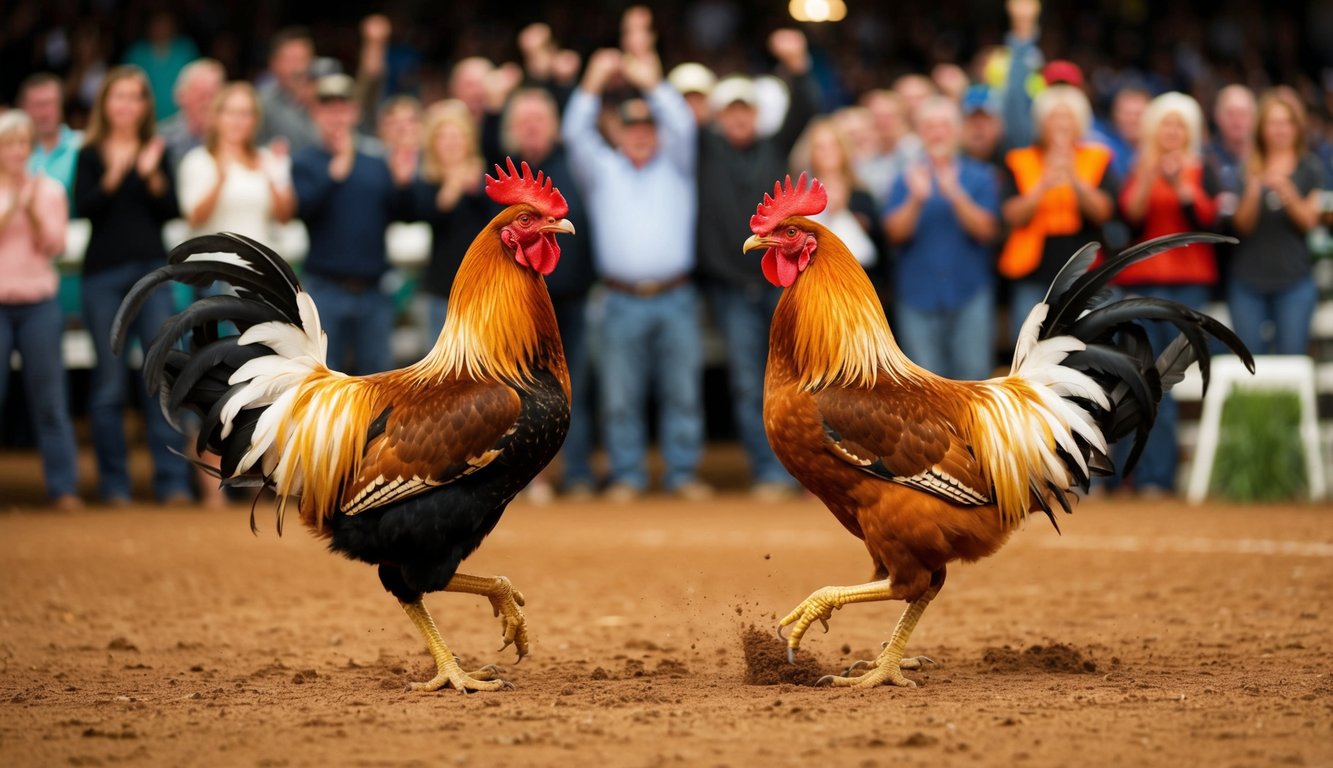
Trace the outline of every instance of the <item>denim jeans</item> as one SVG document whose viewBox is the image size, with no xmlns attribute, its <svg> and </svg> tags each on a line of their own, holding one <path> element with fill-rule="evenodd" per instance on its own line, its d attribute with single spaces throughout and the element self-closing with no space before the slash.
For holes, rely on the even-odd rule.
<svg viewBox="0 0 1333 768">
<path fill-rule="evenodd" d="M 765 284 L 759 286 L 739 287 L 715 285 L 709 287 L 708 295 L 714 318 L 725 340 L 727 351 L 728 379 L 734 418 L 754 483 L 774 483 L 794 486 L 795 482 L 774 454 L 767 438 L 763 418 L 763 393 L 771 323 L 774 310 L 781 295 L 781 289 Z"/>
<path fill-rule="evenodd" d="M 578 484 L 595 485 L 591 464 L 594 419 L 592 418 L 589 387 L 590 370 L 588 349 L 587 296 L 552 299 L 562 340 L 571 382 L 570 426 L 561 451 L 563 466 L 562 484 L 566 488 Z"/>
<path fill-rule="evenodd" d="M 1239 280 L 1232 280 L 1227 289 L 1227 298 L 1233 329 L 1253 354 L 1303 355 L 1308 353 L 1310 327 L 1318 300 L 1318 290 L 1313 277 L 1307 277 L 1282 290 L 1270 293 L 1261 292 Z M 1266 342 L 1263 330 L 1267 320 L 1274 324 L 1274 337 L 1271 345 Z"/>
<path fill-rule="evenodd" d="M 995 366 L 994 341 L 995 337 L 994 294 L 992 287 L 987 285 L 961 306 L 953 309 L 917 310 L 901 299 L 895 302 L 897 319 L 894 330 L 902 350 L 914 363 L 940 376 L 960 380 L 979 380 L 991 377 Z"/>
<path fill-rule="evenodd" d="M 1169 491 L 1175 488 L 1178 463 L 1178 407 L 1173 397 L 1167 392 L 1159 403 L 1158 414 L 1136 467 L 1129 479 L 1138 490 L 1151 487 Z M 1124 287 L 1128 295 L 1171 300 L 1197 310 L 1202 308 L 1209 298 L 1211 287 L 1203 285 L 1141 285 Z M 1142 322 L 1155 355 L 1159 355 L 1180 333 L 1171 323 L 1146 321 Z M 1134 440 L 1132 433 L 1115 445 L 1112 452 L 1117 469 L 1122 473 Z M 1116 485 L 1115 479 L 1108 479 L 1108 486 Z"/>
<path fill-rule="evenodd" d="M 703 446 L 704 428 L 702 394 L 702 344 L 698 313 L 698 295 L 695 287 L 687 285 L 648 298 L 607 290 L 598 326 L 599 346 L 598 366 L 604 444 L 609 456 L 611 482 L 646 489 L 647 406 L 650 389 L 655 390 L 658 401 L 658 436 L 666 471 L 662 486 L 668 491 L 694 479 Z"/>
<path fill-rule="evenodd" d="M 27 398 L 30 418 L 37 438 L 48 496 L 52 499 L 77 492 L 77 449 L 67 401 L 66 374 L 62 354 L 63 315 L 57 298 L 29 304 L 0 304 L 0 407 L 5 401 L 10 375 L 11 352 L 17 348 L 22 361 L 21 375 Z"/>
<path fill-rule="evenodd" d="M 375 286 L 360 291 L 352 290 L 329 278 L 307 273 L 301 281 L 318 308 L 322 326 L 327 336 L 327 365 L 332 369 L 352 375 L 365 375 L 385 371 L 393 368 L 392 339 L 394 315 L 393 299 Z"/>
<path fill-rule="evenodd" d="M 128 452 L 123 424 L 127 387 L 126 364 L 112 353 L 110 337 L 112 322 L 121 302 L 138 279 L 160 265 L 153 262 L 137 262 L 83 276 L 82 299 L 85 323 L 92 340 L 96 358 L 92 375 L 89 415 L 99 475 L 98 490 L 102 499 L 128 499 L 131 491 L 127 460 Z M 159 499 L 189 492 L 190 469 L 186 460 L 176 453 L 185 450 L 184 439 L 170 427 L 161 411 L 157 393 L 141 392 L 148 444 L 153 463 L 153 489 Z M 128 342 L 137 341 L 146 350 L 171 314 L 171 298 L 168 289 L 159 288 L 147 299 L 138 315 L 128 329 Z"/>
</svg>

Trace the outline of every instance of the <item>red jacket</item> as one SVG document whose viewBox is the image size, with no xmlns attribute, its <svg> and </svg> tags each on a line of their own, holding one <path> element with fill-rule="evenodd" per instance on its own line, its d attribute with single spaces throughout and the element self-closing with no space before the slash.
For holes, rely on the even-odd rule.
<svg viewBox="0 0 1333 768">
<path fill-rule="evenodd" d="M 1182 206 L 1174 188 L 1160 176 L 1155 179 L 1149 192 L 1143 219 L 1136 228 L 1139 242 L 1168 234 L 1212 229 L 1217 217 L 1216 199 L 1205 191 L 1203 164 L 1195 163 L 1182 170 L 1184 181 L 1193 190 L 1193 205 L 1188 208 Z M 1212 244 L 1194 244 L 1165 252 L 1126 268 L 1113 282 L 1121 285 L 1170 284 L 1214 284 L 1218 277 L 1215 253 Z M 1137 170 L 1130 174 L 1123 188 L 1120 200 L 1121 211 L 1127 210 L 1129 201 L 1138 193 Z"/>
</svg>

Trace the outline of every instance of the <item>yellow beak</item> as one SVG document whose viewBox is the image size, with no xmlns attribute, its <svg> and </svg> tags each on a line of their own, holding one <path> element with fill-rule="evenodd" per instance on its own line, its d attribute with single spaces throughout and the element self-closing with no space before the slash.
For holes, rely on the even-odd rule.
<svg viewBox="0 0 1333 768">
<path fill-rule="evenodd" d="M 758 235 L 753 235 L 747 239 L 743 245 L 743 253 L 762 248 L 766 249 L 772 247 L 776 242 L 772 240 Z"/>
<path fill-rule="evenodd" d="M 571 222 L 567 219 L 562 219 L 556 222 L 552 219 L 538 231 L 544 232 L 558 232 L 572 235 L 575 234 L 575 228 Z"/>
</svg>

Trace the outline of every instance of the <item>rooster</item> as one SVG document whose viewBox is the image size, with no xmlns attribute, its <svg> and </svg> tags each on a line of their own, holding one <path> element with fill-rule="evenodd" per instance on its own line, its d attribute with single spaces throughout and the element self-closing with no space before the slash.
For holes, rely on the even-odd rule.
<svg viewBox="0 0 1333 768">
<path fill-rule="evenodd" d="M 1210 334 L 1225 343 L 1253 370 L 1253 359 L 1238 338 L 1216 320 L 1174 302 L 1142 297 L 1110 302 L 1103 289 L 1111 278 L 1130 264 L 1187 243 L 1228 241 L 1212 234 L 1171 236 L 1141 244 L 1090 270 L 1098 254 L 1095 243 L 1077 252 L 1057 275 L 1044 301 L 1032 310 L 1021 330 L 1009 375 L 980 382 L 949 381 L 912 364 L 897 347 L 874 288 L 855 258 L 831 231 L 806 217 L 822 212 L 828 199 L 822 184 L 803 175 L 793 187 L 790 176 L 759 204 L 744 251 L 763 249 L 762 270 L 767 279 L 785 289 L 773 316 L 764 397 L 764 421 L 771 445 L 786 468 L 831 510 L 842 525 L 864 542 L 874 564 L 874 580 L 864 585 L 818 589 L 780 621 L 778 632 L 790 627 L 787 648 L 791 660 L 808 628 L 818 620 L 827 632 L 831 611 L 851 603 L 902 599 L 908 607 L 879 656 L 821 681 L 837 686 L 916 685 L 901 672 L 921 668 L 927 657 L 903 658 L 907 641 L 922 613 L 944 584 L 947 565 L 955 560 L 974 561 L 994 553 L 1030 513 L 1043 512 L 1058 529 L 1053 507 L 1071 512 L 1071 497 L 1088 490 L 1091 477 L 1114 472 L 1107 444 L 1134 434 L 1126 471 L 1136 462 L 1162 396 L 1197 358 L 1207 387 Z M 1182 334 L 1156 356 L 1138 320 L 1172 322 Z"/>
<path fill-rule="evenodd" d="M 522 596 L 504 577 L 479 577 L 456 572 L 460 564 L 495 527 L 507 505 L 554 456 L 564 440 L 569 418 L 570 382 L 552 305 L 543 278 L 556 267 L 560 252 L 555 233 L 573 233 L 564 198 L 549 179 L 511 161 L 485 182 L 489 197 L 507 207 L 478 234 L 462 261 L 450 298 L 448 318 L 430 353 L 410 367 L 363 377 L 351 377 L 325 367 L 326 342 L 315 305 L 287 264 L 269 248 L 234 233 L 195 237 L 172 251 L 167 265 L 141 280 L 126 297 L 112 328 L 118 352 L 126 327 L 150 292 L 169 279 L 203 287 L 217 280 L 230 284 L 237 294 L 202 298 L 167 323 L 147 353 L 143 371 L 169 419 L 178 425 L 183 409 L 202 419 L 197 448 L 218 453 L 223 486 L 264 485 L 276 493 L 279 534 L 288 500 L 295 498 L 301 521 L 338 553 L 377 566 L 380 579 L 424 637 L 437 667 L 435 678 L 408 688 L 430 692 L 450 685 L 462 692 L 510 687 L 493 665 L 465 673 L 442 638 L 422 599 L 424 593 L 444 590 L 486 596 L 502 622 L 504 649 L 514 644 L 520 661 L 529 648 Z"/>
</svg>

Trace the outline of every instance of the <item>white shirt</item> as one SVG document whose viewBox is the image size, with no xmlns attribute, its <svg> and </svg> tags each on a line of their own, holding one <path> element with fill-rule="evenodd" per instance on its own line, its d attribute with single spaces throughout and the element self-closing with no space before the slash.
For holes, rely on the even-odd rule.
<svg viewBox="0 0 1333 768">
<path fill-rule="evenodd" d="M 228 162 L 226 178 L 217 202 L 209 218 L 193 229 L 192 236 L 220 232 L 235 232 L 263 242 L 272 242 L 275 224 L 270 180 L 279 186 L 290 185 L 290 159 L 279 160 L 265 149 L 259 149 L 260 161 L 257 168 L 252 169 L 235 162 Z M 185 214 L 192 210 L 207 196 L 217 183 L 217 162 L 204 146 L 189 151 L 182 160 L 178 171 L 177 188 L 180 207 Z"/>
</svg>

